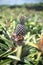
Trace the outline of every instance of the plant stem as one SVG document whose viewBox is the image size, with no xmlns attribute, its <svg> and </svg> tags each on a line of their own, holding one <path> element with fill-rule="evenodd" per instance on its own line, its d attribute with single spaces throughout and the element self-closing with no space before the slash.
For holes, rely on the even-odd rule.
<svg viewBox="0 0 43 65">
<path fill-rule="evenodd" d="M 17 45 L 17 50 L 18 48 L 16 55 L 19 59 L 21 57 L 22 49 L 22 45 L 18 46 Z M 17 64 L 18 61 L 15 61 L 14 64 L 14 65 L 18 65 Z"/>
</svg>

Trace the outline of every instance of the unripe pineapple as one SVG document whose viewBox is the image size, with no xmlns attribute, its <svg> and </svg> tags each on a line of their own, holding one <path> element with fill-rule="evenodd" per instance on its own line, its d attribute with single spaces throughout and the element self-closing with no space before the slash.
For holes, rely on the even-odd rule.
<svg viewBox="0 0 43 65">
<path fill-rule="evenodd" d="M 24 16 L 21 16 L 20 21 L 21 22 L 17 25 L 16 30 L 16 35 L 18 36 L 19 35 L 23 35 L 23 37 L 26 33 L 26 28 L 24 22 L 25 24 L 25 21 Z"/>
</svg>

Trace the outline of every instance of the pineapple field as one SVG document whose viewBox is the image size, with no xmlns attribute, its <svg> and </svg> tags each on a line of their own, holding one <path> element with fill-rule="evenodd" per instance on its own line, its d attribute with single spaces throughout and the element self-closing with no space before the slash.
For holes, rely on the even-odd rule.
<svg viewBox="0 0 43 65">
<path fill-rule="evenodd" d="M 43 65 L 43 8 L 42 10 L 38 10 L 34 8 L 34 9 L 29 8 L 26 6 L 27 7 L 23 6 L 22 7 L 20 6 L 16 7 L 18 6 L 15 7 L 13 6 L 0 6 L 0 65 Z"/>
</svg>

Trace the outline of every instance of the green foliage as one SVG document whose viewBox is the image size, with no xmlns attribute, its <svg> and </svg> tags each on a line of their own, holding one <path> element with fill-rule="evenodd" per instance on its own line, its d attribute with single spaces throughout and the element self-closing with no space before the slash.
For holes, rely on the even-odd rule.
<svg viewBox="0 0 43 65">
<path fill-rule="evenodd" d="M 40 51 L 39 53 L 39 51 L 35 45 L 33 44 L 37 44 L 40 38 L 39 39 L 39 35 L 43 32 L 43 11 L 39 11 L 38 13 L 38 11 L 28 10 L 25 8 L 16 8 L 12 9 L 8 8 L 4 7 L 6 8 L 2 7 L 4 8 L 1 7 L 0 12 L 0 16 L 1 14 L 0 19 L 0 65 L 11 65 L 12 62 L 14 65 L 43 65 L 43 53 L 42 56 Z M 27 32 L 24 38 L 25 45 L 23 46 L 15 46 L 16 43 L 13 41 L 12 42 L 11 35 L 12 37 L 12 32 L 14 32 L 17 24 L 18 24 L 19 20 L 19 18 L 22 14 L 26 16 L 27 18 L 25 23 Z"/>
</svg>

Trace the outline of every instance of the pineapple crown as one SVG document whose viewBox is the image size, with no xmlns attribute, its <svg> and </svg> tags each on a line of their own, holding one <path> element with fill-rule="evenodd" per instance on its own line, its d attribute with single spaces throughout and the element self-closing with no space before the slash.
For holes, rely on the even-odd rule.
<svg viewBox="0 0 43 65">
<path fill-rule="evenodd" d="M 22 16 L 20 18 L 20 24 L 24 25 L 25 23 L 25 18 L 26 17 Z"/>
</svg>

